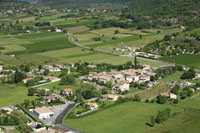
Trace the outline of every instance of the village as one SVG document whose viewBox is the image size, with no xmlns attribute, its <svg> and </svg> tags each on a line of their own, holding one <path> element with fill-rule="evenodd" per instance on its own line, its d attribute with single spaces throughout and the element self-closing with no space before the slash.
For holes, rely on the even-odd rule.
<svg viewBox="0 0 200 133">
<path fill-rule="evenodd" d="M 10 82 L 10 75 L 14 75 L 15 79 L 17 75 L 20 76 L 16 79 L 20 78 L 18 82 L 22 83 L 28 87 L 28 96 L 36 97 L 36 99 L 31 101 L 29 100 L 24 100 L 24 103 L 16 105 L 10 105 L 0 108 L 1 113 L 0 116 L 4 116 L 9 117 L 14 113 L 18 112 L 24 117 L 28 117 L 25 123 L 28 125 L 27 130 L 32 130 L 37 133 L 48 132 L 53 133 L 57 131 L 60 132 L 73 132 L 68 128 L 60 126 L 56 122 L 64 117 L 63 112 L 68 113 L 64 110 L 68 110 L 70 105 L 73 105 L 73 108 L 70 112 L 68 116 L 69 118 L 80 117 L 88 114 L 117 104 L 117 101 L 121 100 L 132 94 L 128 92 L 134 87 L 139 88 L 143 85 L 143 89 L 138 89 L 138 92 L 143 91 L 151 90 L 151 87 L 158 84 L 166 84 L 171 87 L 171 91 L 159 93 L 158 92 L 156 97 L 152 99 L 158 103 L 163 104 L 161 103 L 171 102 L 175 103 L 178 102 L 178 96 L 175 90 L 179 88 L 179 84 L 181 88 L 185 88 L 190 87 L 188 89 L 183 91 L 185 95 L 185 97 L 189 96 L 192 92 L 199 91 L 200 89 L 199 87 L 193 88 L 194 84 L 187 81 L 176 82 L 170 83 L 163 83 L 158 80 L 163 79 L 157 76 L 158 72 L 153 70 L 150 65 L 142 64 L 134 64 L 139 66 L 134 69 L 134 65 L 128 69 L 124 68 L 122 70 L 118 70 L 114 69 L 109 71 L 97 71 L 101 65 L 89 64 L 78 64 L 73 62 L 65 66 L 64 64 L 38 66 L 37 68 L 24 72 L 25 66 L 21 70 L 13 69 L 4 66 L 0 66 L 1 78 L 2 82 Z M 73 87 L 75 80 L 83 84 L 87 88 L 92 88 L 80 93 L 81 88 L 75 91 L 70 88 L 60 88 L 54 89 L 42 86 L 54 83 L 60 83 L 70 82 Z M 71 76 L 74 72 L 81 72 L 86 69 L 88 69 L 88 74 L 83 74 L 75 77 Z M 135 94 L 134 101 L 141 101 L 141 97 L 136 95 Z M 55 73 L 65 74 L 65 78 L 58 76 L 51 76 L 57 74 Z M 4 126 L 3 128 L 13 129 L 14 127 L 10 126 L 8 127 Z M 44 126 L 52 126 L 47 130 Z M 196 79 L 199 79 L 199 74 L 196 74 Z M 182 93 L 180 98 L 184 97 Z M 83 69 L 79 67 L 83 65 Z"/>
</svg>

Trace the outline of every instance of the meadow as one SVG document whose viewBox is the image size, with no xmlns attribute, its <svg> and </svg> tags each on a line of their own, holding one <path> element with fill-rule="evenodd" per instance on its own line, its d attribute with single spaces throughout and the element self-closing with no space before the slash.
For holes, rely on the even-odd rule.
<svg viewBox="0 0 200 133">
<path fill-rule="evenodd" d="M 27 99 L 31 100 L 35 99 L 35 97 L 31 97 L 27 95 L 28 91 L 28 88 L 21 86 L 17 86 L 13 88 L 3 89 L 5 90 L 0 90 L 0 108 L 5 106 L 8 105 L 14 105 L 23 103 L 25 99 Z"/>
<path fill-rule="evenodd" d="M 104 132 L 115 133 L 127 132 L 128 133 L 141 133 L 150 128 L 150 127 L 146 124 L 150 122 L 150 118 L 152 115 L 156 115 L 158 110 L 162 110 L 168 107 L 173 111 L 171 112 L 180 112 L 184 111 L 180 108 L 168 105 L 163 105 L 147 103 L 127 102 L 129 103 L 124 103 L 98 112 L 81 118 L 73 119 L 64 119 L 63 124 L 78 130 L 83 131 L 90 133 L 100 133 L 104 131 Z"/>
<path fill-rule="evenodd" d="M 160 60 L 161 60 L 174 63 L 185 65 L 190 67 L 194 66 L 195 68 L 200 69 L 200 55 L 198 54 L 199 55 L 191 54 L 181 54 L 183 55 L 179 55 L 171 57 L 161 57 Z"/>
</svg>

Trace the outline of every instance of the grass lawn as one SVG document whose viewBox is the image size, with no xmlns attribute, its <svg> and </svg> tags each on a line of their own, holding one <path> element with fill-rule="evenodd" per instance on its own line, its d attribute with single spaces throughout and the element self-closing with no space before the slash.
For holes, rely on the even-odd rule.
<svg viewBox="0 0 200 133">
<path fill-rule="evenodd" d="M 14 105 L 23 103 L 25 99 L 29 99 L 32 100 L 36 97 L 33 97 L 27 96 L 28 90 L 28 88 L 20 86 L 17 86 L 17 87 L 10 89 L 0 90 L 0 107 L 3 107 L 7 105 Z"/>
<path fill-rule="evenodd" d="M 161 57 L 160 60 L 161 60 L 174 63 L 185 65 L 190 67 L 193 66 L 198 69 L 200 69 L 200 55 L 188 54 L 182 54 L 184 55 L 179 55 L 172 57 Z"/>
<path fill-rule="evenodd" d="M 129 102 L 123 104 L 112 107 L 88 116 L 82 118 L 72 119 L 64 119 L 63 124 L 76 129 L 82 131 L 89 133 L 100 133 L 104 132 L 109 133 L 120 133 L 124 132 L 129 133 L 140 133 L 150 128 L 150 127 L 145 124 L 150 122 L 150 118 L 152 115 L 156 115 L 158 110 L 162 110 L 166 108 L 166 107 L 170 107 L 171 108 L 173 112 L 182 112 L 182 109 L 172 106 L 147 103 L 145 103 Z"/>
<path fill-rule="evenodd" d="M 177 72 L 171 75 L 169 75 L 165 77 L 162 79 L 161 80 L 161 81 L 166 82 L 178 81 L 182 81 L 181 80 L 180 78 L 183 73 L 184 72 L 177 71 Z"/>
<path fill-rule="evenodd" d="M 61 82 L 54 82 L 52 83 L 38 87 L 36 88 L 45 87 L 43 88 L 54 89 L 55 88 L 60 90 L 69 88 L 72 89 L 73 93 L 74 92 L 79 88 L 81 88 L 79 86 L 71 85 L 63 85 L 63 86 L 58 84 Z"/>
<path fill-rule="evenodd" d="M 157 125 L 154 127 L 146 131 L 145 133 L 198 133 L 200 129 L 199 122 L 200 124 L 200 110 L 190 109 L 185 111 L 184 112 L 177 115 L 169 119 L 165 122 L 162 124 Z"/>
</svg>

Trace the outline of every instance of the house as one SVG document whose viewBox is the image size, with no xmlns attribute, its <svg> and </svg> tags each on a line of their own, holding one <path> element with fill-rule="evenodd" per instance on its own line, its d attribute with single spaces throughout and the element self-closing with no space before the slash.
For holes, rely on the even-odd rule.
<svg viewBox="0 0 200 133">
<path fill-rule="evenodd" d="M 33 80 L 33 78 L 27 78 L 23 80 L 23 81 L 25 85 L 28 81 Z"/>
<path fill-rule="evenodd" d="M 54 114 L 55 113 L 51 110 L 45 107 L 40 107 L 42 108 L 37 108 L 33 110 L 33 114 L 35 115 L 40 119 L 46 119 L 52 117 Z"/>
<path fill-rule="evenodd" d="M 52 67 L 48 69 L 50 72 L 61 72 L 61 69 L 58 67 Z"/>
<path fill-rule="evenodd" d="M 111 95 L 107 95 L 107 100 L 115 101 L 118 100 L 118 96 L 113 94 L 109 94 Z"/>
<path fill-rule="evenodd" d="M 55 29 L 55 32 L 62 32 L 62 30 L 60 29 Z"/>
<path fill-rule="evenodd" d="M 170 99 L 177 99 L 177 95 L 172 93 L 161 93 L 158 95 L 166 97 Z"/>
<path fill-rule="evenodd" d="M 150 76 L 148 75 L 141 75 L 139 79 L 139 83 L 142 83 L 150 81 Z"/>
<path fill-rule="evenodd" d="M 102 83 L 106 84 L 106 82 L 111 80 L 112 78 L 109 76 L 100 76 L 98 77 L 98 81 L 99 83 L 104 82 Z"/>
<path fill-rule="evenodd" d="M 87 69 L 88 68 L 94 69 L 97 68 L 96 65 L 87 65 Z"/>
<path fill-rule="evenodd" d="M 47 88 L 45 88 L 41 87 L 37 89 L 37 91 L 38 93 L 43 90 L 45 90 L 45 92 L 49 92 L 50 90 Z"/>
<path fill-rule="evenodd" d="M 65 89 L 61 91 L 61 95 L 72 95 L 73 94 L 72 89 Z"/>
<path fill-rule="evenodd" d="M 54 100 L 58 98 L 54 96 L 44 96 L 43 99 L 43 103 L 49 103 Z"/>
<path fill-rule="evenodd" d="M 98 105 L 95 103 L 87 102 L 89 103 L 85 103 L 85 106 L 89 106 L 91 110 L 95 110 L 98 109 Z"/>
<path fill-rule="evenodd" d="M 2 110 L 6 111 L 6 114 L 9 114 L 15 110 L 17 110 L 17 107 L 10 105 L 0 108 L 0 110 Z"/>
<path fill-rule="evenodd" d="M 45 80 L 48 80 L 52 82 L 60 81 L 60 78 L 57 77 L 47 76 L 42 78 Z"/>
<path fill-rule="evenodd" d="M 124 91 L 128 91 L 129 89 L 130 84 L 125 81 L 121 81 L 121 82 L 116 84 L 116 85 L 113 86 L 112 90 L 114 91 L 118 91 L 119 90 L 123 92 Z"/>
<path fill-rule="evenodd" d="M 75 67 L 75 63 L 73 62 L 71 62 L 70 65 L 73 69 Z"/>
<path fill-rule="evenodd" d="M 3 66 L 0 66 L 0 72 L 3 71 Z"/>
<path fill-rule="evenodd" d="M 56 126 L 52 126 L 54 127 L 50 127 L 48 130 L 49 133 L 67 133 L 72 132 L 70 130 L 63 128 L 65 127 Z"/>
</svg>

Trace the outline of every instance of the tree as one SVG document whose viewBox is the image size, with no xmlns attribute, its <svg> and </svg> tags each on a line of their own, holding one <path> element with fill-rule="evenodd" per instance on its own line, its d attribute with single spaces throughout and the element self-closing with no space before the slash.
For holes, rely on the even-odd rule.
<svg viewBox="0 0 200 133">
<path fill-rule="evenodd" d="M 14 82 L 17 83 L 22 81 L 26 76 L 26 75 L 21 72 L 20 72 L 17 70 L 14 75 Z"/>
<path fill-rule="evenodd" d="M 48 75 L 49 71 L 50 70 L 46 69 L 45 68 L 44 75 Z"/>
<path fill-rule="evenodd" d="M 34 96 L 35 92 L 36 94 L 36 89 L 34 88 L 29 88 L 28 91 L 28 95 L 30 96 Z"/>
<path fill-rule="evenodd" d="M 141 102 L 139 101 L 141 101 L 141 97 L 139 95 L 135 95 L 133 99 L 133 101 Z"/>
<path fill-rule="evenodd" d="M 154 127 L 155 125 L 155 121 L 154 116 L 151 116 L 151 126 Z"/>
<path fill-rule="evenodd" d="M 42 69 L 42 65 L 39 65 L 38 68 L 38 70 L 41 70 Z"/>
<path fill-rule="evenodd" d="M 32 86 L 36 83 L 35 82 L 34 80 L 29 80 L 28 82 L 27 80 L 26 86 Z"/>
<path fill-rule="evenodd" d="M 119 34 L 120 33 L 119 30 L 115 30 L 115 34 Z"/>
<path fill-rule="evenodd" d="M 164 41 L 170 41 L 172 37 L 170 36 L 172 35 L 165 35 L 164 37 Z"/>
<path fill-rule="evenodd" d="M 195 78 L 196 73 L 194 69 L 194 67 L 191 67 L 188 71 L 184 72 L 182 76 L 181 75 L 181 79 L 190 79 Z"/>
<path fill-rule="evenodd" d="M 167 102 L 167 98 L 164 96 L 158 96 L 157 101 L 157 103 L 161 104 L 165 104 Z"/>
<path fill-rule="evenodd" d="M 27 99 L 25 99 L 24 102 L 24 106 L 27 107 L 30 105 L 30 101 Z"/>
<path fill-rule="evenodd" d="M 137 68 L 137 57 L 135 53 L 134 64 L 136 70 Z"/>
<path fill-rule="evenodd" d="M 65 75 L 67 76 L 63 76 L 61 79 L 61 80 L 60 84 L 63 85 L 69 85 L 74 84 L 75 80 L 75 77 L 72 75 Z"/>
<path fill-rule="evenodd" d="M 170 92 L 175 94 L 178 95 L 179 93 L 180 86 L 178 85 L 177 85 L 171 89 Z"/>
<path fill-rule="evenodd" d="M 112 88 L 113 84 L 112 86 L 112 81 L 108 81 L 107 80 L 106 85 L 108 88 Z"/>
</svg>

